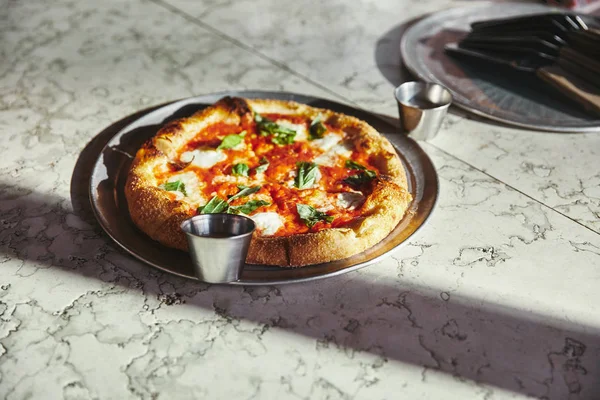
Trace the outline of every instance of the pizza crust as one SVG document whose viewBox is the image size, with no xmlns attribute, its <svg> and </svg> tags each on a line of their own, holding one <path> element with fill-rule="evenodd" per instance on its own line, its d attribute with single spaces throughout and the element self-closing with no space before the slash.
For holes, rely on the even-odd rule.
<svg viewBox="0 0 600 400">
<path fill-rule="evenodd" d="M 370 248 L 386 237 L 400 221 L 412 200 L 407 188 L 407 178 L 401 162 L 390 142 L 365 122 L 354 117 L 289 101 L 271 100 L 251 100 L 227 97 L 210 107 L 196 113 L 190 117 L 170 122 L 138 151 L 131 167 L 125 187 L 125 193 L 131 218 L 136 226 L 153 239 L 169 247 L 187 251 L 187 239 L 179 227 L 182 222 L 196 214 L 195 208 L 185 201 L 175 200 L 166 192 L 157 188 L 157 181 L 153 172 L 156 166 L 163 165 L 175 159 L 178 149 L 194 138 L 197 132 L 217 122 L 225 122 L 229 124 L 247 124 L 252 122 L 252 112 L 296 115 L 300 114 L 314 119 L 318 114 L 327 123 L 342 129 L 358 151 L 369 154 L 369 161 L 380 170 L 380 176 L 371 182 L 371 190 L 360 209 L 362 217 L 354 221 L 351 226 L 324 229 L 317 232 L 278 237 L 267 237 L 254 233 L 246 263 L 298 267 L 346 258 Z"/>
<path fill-rule="evenodd" d="M 401 188 L 382 181 L 376 181 L 372 192 L 361 207 L 364 217 L 356 221 L 350 226 L 342 228 L 335 228 L 325 229 L 314 233 L 272 238 L 255 236 L 249 250 L 247 262 L 261 264 L 274 264 L 269 261 L 276 259 L 280 261 L 275 265 L 300 266 L 321 263 L 346 258 L 359 253 L 373 246 L 385 238 L 398 224 L 412 200 L 410 194 Z"/>
</svg>

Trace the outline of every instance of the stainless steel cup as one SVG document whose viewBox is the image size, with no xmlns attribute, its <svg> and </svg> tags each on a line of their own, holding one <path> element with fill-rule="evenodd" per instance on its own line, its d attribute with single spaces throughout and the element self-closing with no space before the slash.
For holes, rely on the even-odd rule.
<svg viewBox="0 0 600 400">
<path fill-rule="evenodd" d="M 406 82 L 395 89 L 395 96 L 398 104 L 401 130 L 401 132 L 416 140 L 427 140 L 435 137 L 440 128 L 452 99 L 450 92 L 444 87 L 438 84 L 425 82 Z"/>
<path fill-rule="evenodd" d="M 193 262 L 195 275 L 202 281 L 210 283 L 224 283 L 238 281 L 243 268 L 253 232 L 256 226 L 253 220 L 244 216 L 229 214 L 205 214 L 192 217 L 181 224 L 181 228 L 186 234 L 188 242 L 189 252 Z"/>
</svg>

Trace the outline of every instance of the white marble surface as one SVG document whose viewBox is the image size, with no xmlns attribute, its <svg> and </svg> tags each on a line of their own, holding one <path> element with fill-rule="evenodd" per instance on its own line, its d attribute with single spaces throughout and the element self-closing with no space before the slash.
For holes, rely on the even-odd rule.
<svg viewBox="0 0 600 400">
<path fill-rule="evenodd" d="M 202 285 L 161 274 L 123 254 L 99 229 L 89 211 L 85 189 L 89 150 L 98 144 L 90 141 L 103 129 L 135 111 L 176 98 L 234 88 L 285 90 L 339 99 L 380 112 L 392 113 L 394 105 L 388 98 L 397 64 L 377 62 L 394 54 L 376 57 L 377 48 L 395 45 L 389 31 L 420 14 L 465 3 L 428 1 L 333 1 L 301 7 L 299 2 L 249 1 L 72 1 L 60 0 L 50 6 L 42 1 L 8 2 L 1 7 L 0 76 L 0 224 L 0 399 L 185 399 L 190 398 L 305 399 L 507 399 L 511 398 L 598 399 L 600 390 L 600 314 L 597 297 L 600 280 L 600 241 L 598 219 L 598 135 L 555 135 L 495 126 L 454 113 L 435 142 L 423 145 L 437 167 L 441 183 L 440 203 L 429 225 L 406 246 L 373 267 L 321 282 L 275 287 L 245 288 Z"/>
</svg>

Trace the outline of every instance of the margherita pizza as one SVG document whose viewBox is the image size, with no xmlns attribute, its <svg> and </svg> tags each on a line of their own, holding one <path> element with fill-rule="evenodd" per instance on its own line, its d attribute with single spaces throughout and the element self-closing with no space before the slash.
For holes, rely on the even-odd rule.
<svg viewBox="0 0 600 400">
<path fill-rule="evenodd" d="M 153 239 L 169 247 L 187 251 L 186 237 L 179 227 L 183 221 L 197 214 L 210 213 L 232 213 L 245 215 L 253 219 L 257 227 L 252 239 L 247 259 L 247 263 L 286 266 L 302 266 L 346 258 L 373 246 L 386 237 L 398 224 L 412 200 L 407 188 L 406 175 L 399 157 L 390 143 L 367 123 L 354 117 L 289 101 L 248 99 L 225 97 L 215 104 L 191 116 L 168 123 L 138 151 L 128 176 L 125 192 L 132 221 Z"/>
</svg>

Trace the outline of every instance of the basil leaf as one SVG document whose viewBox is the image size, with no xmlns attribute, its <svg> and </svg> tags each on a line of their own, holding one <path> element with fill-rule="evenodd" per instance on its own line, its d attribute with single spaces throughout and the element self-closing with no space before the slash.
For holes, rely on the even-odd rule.
<svg viewBox="0 0 600 400">
<path fill-rule="evenodd" d="M 257 208 L 270 205 L 271 204 L 263 200 L 251 200 L 246 203 L 238 206 L 230 206 L 228 212 L 237 214 L 240 213 L 245 214 L 249 214 L 256 210 Z"/>
<path fill-rule="evenodd" d="M 268 160 L 264 157 L 259 161 L 260 165 L 255 168 L 256 173 L 262 173 L 266 171 L 270 164 Z"/>
<path fill-rule="evenodd" d="M 296 135 L 296 131 L 288 128 L 283 127 L 272 121 L 255 113 L 254 118 L 261 135 L 264 136 L 272 136 L 272 142 L 279 145 L 292 144 Z"/>
<path fill-rule="evenodd" d="M 291 130 L 288 132 L 280 132 L 276 134 L 276 135 L 271 138 L 272 142 L 279 145 L 288 145 L 293 143 L 296 133 L 296 131 Z"/>
<path fill-rule="evenodd" d="M 343 182 L 351 186 L 356 187 L 360 186 L 366 182 L 367 182 L 371 179 L 367 179 L 365 175 L 360 174 L 356 174 L 348 177 L 343 180 Z"/>
<path fill-rule="evenodd" d="M 270 204 L 259 200 L 253 200 L 243 205 L 237 206 L 230 206 L 229 203 L 235 199 L 248 196 L 260 190 L 260 186 L 248 187 L 241 185 L 237 187 L 241 190 L 238 193 L 226 200 L 225 200 L 215 195 L 205 206 L 198 207 L 197 212 L 200 214 L 225 213 L 236 213 L 241 212 L 247 214 L 253 211 L 258 207 Z"/>
<path fill-rule="evenodd" d="M 187 194 L 185 190 L 185 185 L 182 181 L 178 180 L 177 181 L 171 182 L 167 182 L 158 186 L 160 188 L 167 191 L 179 191 L 185 195 L 186 196 L 188 195 Z"/>
<path fill-rule="evenodd" d="M 233 175 L 248 176 L 249 172 L 249 168 L 247 164 L 243 163 L 237 163 L 239 164 L 234 164 L 232 168 Z"/>
<path fill-rule="evenodd" d="M 300 218 L 309 228 L 312 228 L 317 222 L 322 221 L 329 223 L 333 221 L 334 217 L 330 216 L 325 213 L 319 211 L 312 207 L 308 205 L 302 204 L 296 204 L 297 211 Z"/>
<path fill-rule="evenodd" d="M 268 119 L 264 118 L 260 115 L 261 114 L 256 113 L 254 115 L 254 121 L 259 125 L 265 123 L 264 121 L 266 120 L 269 121 Z"/>
<path fill-rule="evenodd" d="M 369 180 L 373 179 L 377 176 L 376 172 L 371 170 L 366 170 L 368 171 L 364 171 L 363 173 Z"/>
<path fill-rule="evenodd" d="M 324 134 L 327 130 L 323 123 L 322 124 L 321 119 L 319 115 L 318 117 L 314 119 L 311 123 L 309 130 L 309 140 L 313 140 L 323 138 Z"/>
<path fill-rule="evenodd" d="M 198 208 L 197 212 L 201 214 L 209 214 L 222 213 L 228 211 L 229 205 L 227 201 L 223 199 L 218 196 L 213 196 L 207 204 Z"/>
<path fill-rule="evenodd" d="M 372 180 L 376 177 L 376 172 L 369 170 L 361 171 L 357 174 L 348 177 L 343 180 L 343 182 L 355 187 L 359 186 Z"/>
<path fill-rule="evenodd" d="M 319 170 L 317 164 L 310 162 L 296 162 L 297 167 L 297 171 L 295 179 L 295 186 L 299 189 L 305 189 L 309 188 L 313 186 L 317 178 Z"/>
<path fill-rule="evenodd" d="M 346 160 L 345 165 L 346 168 L 360 170 L 366 170 L 368 169 L 364 166 L 352 160 Z"/>
<path fill-rule="evenodd" d="M 276 123 L 267 118 L 260 115 L 256 113 L 254 117 L 256 123 L 261 135 L 266 136 L 274 134 L 280 129 L 285 129 L 287 128 L 282 128 Z"/>
<path fill-rule="evenodd" d="M 260 190 L 261 186 L 245 187 L 247 186 L 240 185 L 237 187 L 241 190 L 239 192 L 228 199 L 228 202 L 230 202 L 237 198 L 244 197 L 248 196 Z"/>
<path fill-rule="evenodd" d="M 360 186 L 365 183 L 370 181 L 377 176 L 375 171 L 369 170 L 364 166 L 354 161 L 350 160 L 346 160 L 345 164 L 346 168 L 360 171 L 356 174 L 348 177 L 342 181 L 352 186 Z"/>
<path fill-rule="evenodd" d="M 246 131 L 243 131 L 239 134 L 231 134 L 224 137 L 221 143 L 217 148 L 218 149 L 229 149 L 234 147 L 238 145 L 243 141 L 243 137 L 246 135 Z"/>
</svg>

